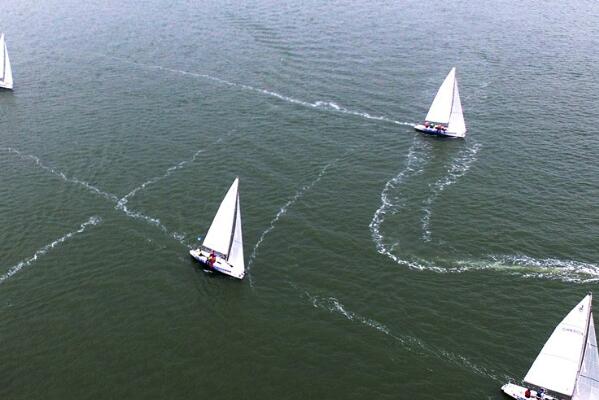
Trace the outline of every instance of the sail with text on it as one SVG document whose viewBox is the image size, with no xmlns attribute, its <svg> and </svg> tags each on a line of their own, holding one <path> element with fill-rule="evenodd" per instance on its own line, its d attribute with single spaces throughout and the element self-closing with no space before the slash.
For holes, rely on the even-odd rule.
<svg viewBox="0 0 599 400">
<path fill-rule="evenodd" d="M 13 81 L 12 70 L 8 54 L 4 37 L 4 33 L 0 37 L 0 87 L 9 89 L 13 89 Z"/>
<path fill-rule="evenodd" d="M 589 294 L 561 321 L 543 347 L 524 379 L 525 382 L 568 397 L 572 397 L 576 387 L 579 373 L 587 347 L 587 338 L 591 320 L 591 295 Z M 592 376 L 596 376 L 596 372 L 591 372 Z M 588 397 L 579 397 L 584 400 Z"/>
<path fill-rule="evenodd" d="M 238 185 L 239 179 L 236 178 L 222 201 L 203 242 L 203 246 L 222 254 L 228 258 L 231 247 L 231 242 L 234 236 L 233 232 L 236 216 L 236 208 L 238 201 Z"/>
<path fill-rule="evenodd" d="M 597 347 L 597 342 L 592 314 L 590 317 L 589 328 L 583 360 L 580 370 L 573 399 L 576 400 L 584 400 L 599 399 L 599 355 Z"/>
</svg>

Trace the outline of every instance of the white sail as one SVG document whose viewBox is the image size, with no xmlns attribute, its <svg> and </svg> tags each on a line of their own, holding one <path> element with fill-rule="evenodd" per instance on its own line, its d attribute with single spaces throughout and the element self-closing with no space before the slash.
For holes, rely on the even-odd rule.
<svg viewBox="0 0 599 400">
<path fill-rule="evenodd" d="M 586 346 L 590 318 L 592 296 L 589 294 L 566 316 L 556 328 L 537 357 L 524 379 L 528 383 L 569 397 L 573 395 Z"/>
<path fill-rule="evenodd" d="M 599 399 L 599 356 L 593 319 L 593 316 L 591 315 L 583 360 L 580 371 L 573 398 L 575 400 L 584 400 Z"/>
<path fill-rule="evenodd" d="M 236 269 L 241 269 L 241 271 L 244 271 L 244 256 L 243 251 L 242 228 L 240 208 L 239 197 L 238 195 L 236 205 L 236 213 L 235 224 L 232 241 L 228 258 L 228 263 Z"/>
<path fill-rule="evenodd" d="M 236 214 L 236 205 L 238 198 L 238 178 L 236 178 L 221 203 L 203 242 L 203 246 L 220 253 L 226 258 L 229 254 Z"/>
<path fill-rule="evenodd" d="M 13 81 L 12 70 L 8 54 L 4 37 L 4 33 L 0 37 L 0 87 L 9 89 L 13 89 Z"/>
<path fill-rule="evenodd" d="M 448 124 L 449 123 L 452 106 L 454 87 L 455 89 L 455 67 L 451 69 L 451 70 L 440 87 L 436 95 L 426 116 L 425 120 L 431 122 L 436 122 L 444 124 Z"/>
<path fill-rule="evenodd" d="M 448 124 L 448 131 L 460 136 L 464 136 L 466 129 L 462 108 L 458 87 L 457 78 L 454 77 L 454 83 L 453 98 L 450 116 Z"/>
</svg>

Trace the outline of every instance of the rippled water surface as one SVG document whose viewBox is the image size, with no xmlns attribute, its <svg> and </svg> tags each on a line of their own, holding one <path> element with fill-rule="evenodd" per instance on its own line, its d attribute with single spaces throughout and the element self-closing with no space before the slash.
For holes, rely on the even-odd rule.
<svg viewBox="0 0 599 400">
<path fill-rule="evenodd" d="M 282 2 L 255 0 L 249 2 L 16 0 L 3 10 L 1 21 L 13 67 L 16 90 L 0 92 L 0 397 L 8 399 L 190 398 L 305 399 L 502 399 L 499 387 L 508 378 L 521 379 L 555 325 L 599 280 L 599 175 L 597 129 L 599 10 L 593 1 L 474 4 L 466 2 L 418 1 Z M 205 232 L 234 176 L 239 176 L 247 274 L 242 282 L 201 271 L 186 253 Z M 414 133 L 412 125 L 422 120 L 440 83 L 452 66 L 456 66 L 468 132 L 466 140 L 436 140 Z"/>
</svg>

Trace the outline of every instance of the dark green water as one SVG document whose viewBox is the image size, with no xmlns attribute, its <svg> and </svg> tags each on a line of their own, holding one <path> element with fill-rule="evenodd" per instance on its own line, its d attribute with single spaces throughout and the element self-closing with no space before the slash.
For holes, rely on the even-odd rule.
<svg viewBox="0 0 599 400">
<path fill-rule="evenodd" d="M 599 9 L 594 1 L 498 2 L 492 5 L 434 1 L 277 2 L 265 0 L 244 2 L 19 0 L 3 6 L 0 27 L 5 32 L 15 80 L 15 92 L 0 92 L 0 399 L 203 399 L 502 399 L 498 387 L 509 378 L 521 379 L 555 325 L 599 281 L 599 175 L 597 129 Z M 206 231 L 228 186 L 239 175 L 247 272 L 244 282 L 201 272 L 186 253 Z M 410 125 L 422 120 L 440 83 L 453 65 L 457 68 L 468 133 L 466 140 L 438 141 L 415 134 Z"/>
</svg>

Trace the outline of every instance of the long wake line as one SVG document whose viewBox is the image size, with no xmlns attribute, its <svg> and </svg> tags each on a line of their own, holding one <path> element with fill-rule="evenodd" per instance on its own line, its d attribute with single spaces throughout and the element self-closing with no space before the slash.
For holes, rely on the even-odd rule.
<svg viewBox="0 0 599 400">
<path fill-rule="evenodd" d="M 176 171 L 182 168 L 186 165 L 194 162 L 200 154 L 205 150 L 199 148 L 190 159 L 182 161 L 175 165 L 168 168 L 164 174 L 160 176 L 152 178 L 132 190 L 116 202 L 115 209 L 122 211 L 128 216 L 132 218 L 143 220 L 157 227 L 162 231 L 170 235 L 174 239 L 185 245 L 185 235 L 180 233 L 174 232 L 171 233 L 161 222 L 158 218 L 151 217 L 130 209 L 127 206 L 129 200 L 139 192 L 156 183 L 166 178 Z"/>
<path fill-rule="evenodd" d="M 170 232 L 161 222 L 158 218 L 151 217 L 137 211 L 129 209 L 126 205 L 129 199 L 141 190 L 154 183 L 167 177 L 175 171 L 194 161 L 203 150 L 199 150 L 193 155 L 191 159 L 183 161 L 168 169 L 166 173 L 160 177 L 152 179 L 137 187 L 120 199 L 116 195 L 103 191 L 97 187 L 89 183 L 76 178 L 68 177 L 62 172 L 46 165 L 36 156 L 25 154 L 18 150 L 8 147 L 9 148 L 2 147 L 1 149 L 16 154 L 22 159 L 27 160 L 32 160 L 40 168 L 60 178 L 66 182 L 76 184 L 83 187 L 93 194 L 98 195 L 115 204 L 115 208 L 131 218 L 144 221 L 158 228 L 163 232 L 186 246 L 184 241 L 185 236 L 176 232 Z"/>
<path fill-rule="evenodd" d="M 485 377 L 490 378 L 498 382 L 505 382 L 506 377 L 501 378 L 495 373 L 483 367 L 476 365 L 465 357 L 424 343 L 419 339 L 415 337 L 406 335 L 396 335 L 385 325 L 372 319 L 364 317 L 347 309 L 339 300 L 334 297 L 324 297 L 314 296 L 304 290 L 304 294 L 308 299 L 314 308 L 322 309 L 332 313 L 336 313 L 340 314 L 350 321 L 355 321 L 384 334 L 396 340 L 405 348 L 413 352 L 417 351 L 449 362 L 455 365 Z"/>
<path fill-rule="evenodd" d="M 238 87 L 250 91 L 273 97 L 286 102 L 309 108 L 355 116 L 367 119 L 406 126 L 415 126 L 415 124 L 396 120 L 383 116 L 378 116 L 367 113 L 349 109 L 329 101 L 320 101 L 310 102 L 301 100 L 264 89 L 258 88 L 245 84 L 233 82 L 206 74 L 197 73 L 156 65 L 146 64 L 128 60 L 120 57 L 112 56 L 99 53 L 93 53 L 101 56 L 136 66 L 150 69 L 166 71 L 183 75 L 206 79 L 232 87 Z"/>
<path fill-rule="evenodd" d="M 47 253 L 54 248 L 76 235 L 84 232 L 88 227 L 97 225 L 101 222 L 101 218 L 96 216 L 92 216 L 85 222 L 81 224 L 78 230 L 68 233 L 48 244 L 36 251 L 33 256 L 9 268 L 9 270 L 4 274 L 0 276 L 0 284 L 1 284 L 24 268 L 29 266 L 39 258 Z"/>
<path fill-rule="evenodd" d="M 320 171 L 316 178 L 308 184 L 304 185 L 296 192 L 294 196 L 287 201 L 279 210 L 275 216 L 270 222 L 269 226 L 264 230 L 255 245 L 249 258 L 247 270 L 250 281 L 250 285 L 254 285 L 252 279 L 249 273 L 252 265 L 256 257 L 258 249 L 268 234 L 273 231 L 279 219 L 285 215 L 290 207 L 294 205 L 303 195 L 317 184 L 325 174 L 329 167 L 336 163 L 339 160 L 334 160 L 325 165 Z"/>
<path fill-rule="evenodd" d="M 87 190 L 108 200 L 115 203 L 118 201 L 118 197 L 113 194 L 103 191 L 87 182 L 74 178 L 68 177 L 62 172 L 43 164 L 39 158 L 33 155 L 25 154 L 18 150 L 10 147 L 2 147 L 1 149 L 17 155 L 22 159 L 27 160 L 31 160 L 40 168 L 60 178 L 64 181 L 69 183 L 73 183 L 81 186 L 87 189 Z"/>
</svg>

